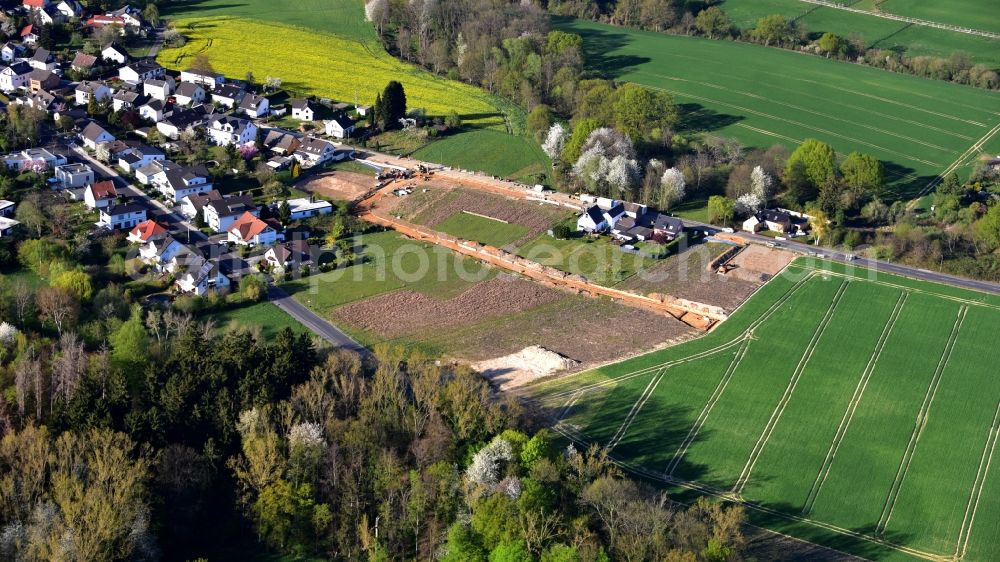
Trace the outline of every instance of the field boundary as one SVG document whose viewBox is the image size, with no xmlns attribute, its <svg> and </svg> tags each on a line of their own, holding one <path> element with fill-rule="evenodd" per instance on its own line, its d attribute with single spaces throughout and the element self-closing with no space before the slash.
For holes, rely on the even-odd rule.
<svg viewBox="0 0 1000 562">
<path fill-rule="evenodd" d="M 802 515 L 807 515 L 812 509 L 828 477 L 837 453 L 853 420 L 854 415 L 862 399 L 881 354 L 902 311 L 909 296 L 908 292 L 902 291 L 900 296 L 882 332 L 870 359 L 862 373 L 855 391 L 842 419 L 819 472 L 810 490 L 802 511 Z"/>
<path fill-rule="evenodd" d="M 997 410 L 987 436 L 987 440 L 969 499 L 961 527 L 955 554 L 955 558 L 959 559 L 964 558 L 967 552 L 969 539 L 971 535 L 972 527 L 983 489 L 989 472 L 990 466 L 1000 433 L 1000 402 L 998 402 Z"/>
<path fill-rule="evenodd" d="M 785 390 L 774 409 L 761 435 L 758 439 L 741 473 L 731 491 L 739 496 L 745 487 L 753 470 L 769 439 L 782 416 L 806 367 L 811 359 L 834 315 L 836 310 L 851 282 L 846 280 L 841 283 L 828 308 L 796 366 Z"/>
<path fill-rule="evenodd" d="M 1000 39 L 1000 33 L 979 30 L 972 28 L 938 22 L 894 14 L 886 12 L 866 11 L 839 3 L 826 0 L 800 0 L 801 2 L 850 12 L 875 17 L 927 27 L 935 28 L 949 31 L 985 37 L 995 39 Z"/>
<path fill-rule="evenodd" d="M 984 145 L 1000 130 L 1000 122 L 964 152 L 950 165 L 942 172 L 935 177 L 919 194 L 921 196 L 925 195 L 933 189 L 949 175 L 962 166 L 967 159 L 975 152 L 981 150 Z"/>
<path fill-rule="evenodd" d="M 697 482 L 677 479 L 628 463 L 609 454 L 609 459 L 624 470 L 640 477 L 693 491 L 700 494 L 736 503 L 757 512 L 795 522 L 810 525 L 840 535 L 849 537 L 915 557 L 934 562 L 954 562 L 952 557 L 932 553 L 897 544 L 855 531 L 805 517 L 791 514 L 767 507 L 761 504 L 747 501 L 732 494 Z M 563 425 L 557 425 L 552 428 L 572 442 L 582 446 L 588 446 L 593 443 L 574 430 Z"/>
<path fill-rule="evenodd" d="M 778 299 L 757 319 L 735 338 L 709 349 L 686 357 L 668 361 L 612 377 L 574 389 L 554 393 L 552 397 L 557 398 L 569 396 L 578 391 L 588 391 L 615 384 L 619 382 L 654 372 L 659 368 L 687 362 L 709 356 L 716 353 L 724 351 L 742 342 L 742 340 L 752 333 L 754 329 L 776 312 L 779 307 L 786 302 L 812 278 L 819 273 L 815 270 L 798 281 L 793 285 Z M 561 378 L 558 380 L 567 380 L 580 375 L 589 371 L 581 371 Z"/>
<path fill-rule="evenodd" d="M 931 380 L 915 421 L 915 425 L 897 471 L 896 476 L 891 486 L 878 524 L 875 529 L 875 534 L 879 536 L 883 535 L 890 520 L 907 473 L 916 450 L 917 445 L 925 427 L 945 369 L 949 361 L 968 310 L 967 306 L 962 306 L 959 310 L 950 335 Z"/>
</svg>

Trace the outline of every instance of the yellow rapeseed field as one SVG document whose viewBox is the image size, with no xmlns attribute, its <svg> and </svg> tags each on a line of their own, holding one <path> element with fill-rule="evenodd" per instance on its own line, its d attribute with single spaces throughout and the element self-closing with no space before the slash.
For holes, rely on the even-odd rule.
<svg viewBox="0 0 1000 562">
<path fill-rule="evenodd" d="M 504 129 L 504 116 L 483 91 L 460 82 L 444 79 L 395 59 L 378 46 L 295 27 L 240 18 L 215 18 L 177 19 L 176 28 L 189 38 L 187 44 L 180 48 L 162 50 L 156 58 L 161 65 L 178 70 L 186 68 L 196 54 L 205 53 L 215 70 L 231 78 L 242 79 L 249 69 L 260 82 L 268 76 L 281 78 L 283 87 L 301 94 L 312 94 L 343 101 L 370 105 L 389 80 L 398 80 L 404 84 L 409 108 L 425 108 L 430 115 L 443 115 L 454 109 L 467 123 Z"/>
</svg>

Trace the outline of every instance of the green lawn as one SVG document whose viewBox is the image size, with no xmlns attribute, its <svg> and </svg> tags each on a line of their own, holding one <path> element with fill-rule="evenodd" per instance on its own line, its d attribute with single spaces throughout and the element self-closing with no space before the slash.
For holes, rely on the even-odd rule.
<svg viewBox="0 0 1000 562">
<path fill-rule="evenodd" d="M 614 246 L 608 236 L 590 238 L 574 234 L 570 239 L 558 240 L 544 233 L 517 249 L 516 254 L 520 256 L 563 271 L 584 276 L 589 280 L 600 285 L 613 286 L 633 276 L 639 269 L 652 266 L 657 261 L 624 252 Z"/>
<path fill-rule="evenodd" d="M 519 239 L 529 232 L 529 228 L 520 225 L 507 223 L 463 212 L 459 212 L 446 219 L 433 228 L 438 231 L 467 240 L 472 240 L 495 247 L 503 247 Z"/>
<path fill-rule="evenodd" d="M 866 46 L 893 50 L 911 56 L 928 56 L 948 57 L 954 51 L 965 51 L 971 56 L 974 62 L 986 64 L 992 68 L 1000 68 L 1000 41 L 984 37 L 946 30 L 921 26 L 914 26 L 903 22 L 811 4 L 797 0 L 725 0 L 721 6 L 728 14 L 735 25 L 743 29 L 752 29 L 759 18 L 774 14 L 779 14 L 801 26 L 814 38 L 825 32 L 831 32 L 847 38 L 859 34 Z M 936 18 L 923 16 L 892 9 L 897 0 L 891 0 L 883 4 L 884 11 L 949 23 L 953 22 Z M 933 1 L 933 5 L 945 7 L 947 12 L 956 13 L 961 12 L 955 1 L 945 2 Z M 979 29 L 991 30 L 982 18 L 974 15 L 971 19 L 980 21 Z M 899 6 L 923 3 L 916 0 L 899 0 Z M 968 13 L 984 15 L 989 11 L 980 7 Z M 971 3 L 975 0 L 959 1 L 957 3 Z"/>
<path fill-rule="evenodd" d="M 557 19 L 555 28 L 583 34 L 590 69 L 617 79 L 630 81 L 673 94 L 685 112 L 680 129 L 705 131 L 738 139 L 747 146 L 766 147 L 778 143 L 793 147 L 806 138 L 815 138 L 831 144 L 842 157 L 853 150 L 870 154 L 885 162 L 891 190 L 900 198 L 910 197 L 927 187 L 931 180 L 957 162 L 959 174 L 968 174 L 979 151 L 967 151 L 982 138 L 990 139 L 981 152 L 1000 150 L 1000 136 L 994 128 L 1000 121 L 1000 93 L 893 73 L 784 50 L 731 41 L 721 41 L 632 30 L 578 20 Z"/>
<path fill-rule="evenodd" d="M 871 559 L 885 560 L 962 556 L 969 560 L 994 560 L 1000 550 L 1000 473 L 987 467 L 998 432 L 1000 377 L 993 376 L 1000 350 L 983 344 L 983 336 L 1000 328 L 1000 297 L 830 264 L 810 265 L 802 258 L 762 288 L 729 319 L 701 338 L 600 369 L 543 383 L 529 389 L 543 406 L 562 415 L 556 429 L 573 440 L 610 446 L 614 457 L 637 474 L 662 481 L 678 495 L 712 493 L 745 500 L 754 523 Z"/>
<path fill-rule="evenodd" d="M 474 260 L 464 258 L 442 247 L 409 240 L 392 231 L 354 237 L 352 242 L 358 254 L 365 257 L 364 263 L 287 282 L 284 286 L 295 298 L 326 318 L 332 309 L 345 304 L 403 288 L 440 298 L 446 298 L 457 295 L 475 283 L 492 275 L 492 271 Z"/>
<path fill-rule="evenodd" d="M 297 333 L 310 333 L 308 329 L 303 326 L 299 322 L 270 302 L 261 302 L 226 310 L 222 312 L 214 312 L 210 315 L 219 328 L 225 330 L 231 326 L 238 327 L 251 328 L 259 326 L 261 330 L 261 334 L 265 340 L 270 340 L 286 327 L 290 328 Z"/>
<path fill-rule="evenodd" d="M 482 129 L 466 131 L 445 137 L 415 151 L 412 155 L 415 158 L 459 168 L 483 171 L 489 174 L 517 180 L 529 184 L 543 183 L 548 184 L 551 180 L 552 173 L 551 162 L 538 145 L 532 139 L 522 136 L 512 135 L 499 131 Z"/>
<path fill-rule="evenodd" d="M 349 0 L 243 0 L 236 2 L 229 0 L 180 0 L 169 3 L 160 14 L 165 18 L 216 17 L 226 16 L 255 19 L 310 29 L 322 33 L 328 33 L 359 41 L 378 43 L 373 27 L 364 19 L 361 10 L 363 3 Z"/>
</svg>

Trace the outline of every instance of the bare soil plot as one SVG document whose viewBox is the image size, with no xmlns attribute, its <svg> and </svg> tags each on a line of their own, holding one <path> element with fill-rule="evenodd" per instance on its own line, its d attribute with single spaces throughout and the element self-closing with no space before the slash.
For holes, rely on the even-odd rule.
<svg viewBox="0 0 1000 562">
<path fill-rule="evenodd" d="M 651 267 L 640 271 L 620 285 L 619 288 L 646 293 L 662 293 L 693 301 L 721 307 L 729 311 L 734 310 L 760 286 L 761 282 L 730 276 L 719 275 L 708 269 L 709 264 L 731 246 L 720 244 L 700 244 L 663 260 Z"/>
<path fill-rule="evenodd" d="M 765 281 L 779 272 L 797 256 L 791 252 L 762 246 L 755 244 L 750 244 L 728 263 L 732 266 L 736 266 L 726 275 L 735 278 L 758 283 Z"/>
<path fill-rule="evenodd" d="M 527 280 L 508 276 L 500 276 L 477 284 L 455 297 L 448 299 L 436 299 L 420 293 L 406 290 L 389 293 L 338 308 L 332 313 L 338 318 L 382 338 L 389 339 L 473 324 L 487 319 L 516 313 L 564 298 L 564 293 Z"/>
<path fill-rule="evenodd" d="M 476 361 L 505 356 L 529 346 L 537 345 L 580 363 L 591 364 L 604 362 L 676 343 L 701 333 L 673 317 L 622 305 L 605 298 L 598 299 L 569 295 L 556 302 L 461 329 L 427 337 L 432 343 L 445 342 L 456 357 Z"/>
<path fill-rule="evenodd" d="M 383 211 L 388 211 L 401 216 L 407 221 L 432 228 L 458 213 L 469 212 L 523 226 L 530 229 L 521 241 L 529 240 L 548 230 L 556 223 L 568 217 L 568 210 L 553 205 L 506 197 L 501 195 L 458 187 L 437 180 L 417 183 L 418 190 L 408 197 L 398 198 L 394 205 L 388 198 L 380 205 Z"/>
<path fill-rule="evenodd" d="M 478 371 L 501 391 L 511 390 L 518 387 L 523 386 L 537 379 L 547 377 L 564 370 L 576 367 L 580 363 L 540 346 L 530 346 L 518 352 L 505 356 L 475 363 L 471 366 Z"/>
<path fill-rule="evenodd" d="M 294 188 L 310 193 L 314 193 L 339 200 L 352 201 L 358 199 L 373 188 L 376 181 L 373 177 L 354 172 L 340 171 L 333 171 L 308 178 L 296 184 Z"/>
</svg>

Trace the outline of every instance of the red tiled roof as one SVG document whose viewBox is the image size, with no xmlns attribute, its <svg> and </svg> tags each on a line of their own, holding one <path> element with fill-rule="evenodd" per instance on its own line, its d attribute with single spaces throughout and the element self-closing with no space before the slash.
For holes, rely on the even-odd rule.
<svg viewBox="0 0 1000 562">
<path fill-rule="evenodd" d="M 20 34 L 21 37 L 25 37 L 33 32 L 33 26 L 34 25 L 30 24 L 23 28 Z"/>
<path fill-rule="evenodd" d="M 137 237 L 144 242 L 155 236 L 165 234 L 168 230 L 153 220 L 147 220 L 137 225 L 136 225 L 130 233 L 130 236 Z"/>
<path fill-rule="evenodd" d="M 104 199 L 117 197 L 117 193 L 114 184 L 111 180 L 106 180 L 91 184 L 91 189 L 96 200 L 97 199 Z"/>
<path fill-rule="evenodd" d="M 23 5 L 27 7 L 34 8 L 44 8 L 46 4 L 46 0 L 23 0 Z"/>
<path fill-rule="evenodd" d="M 248 241 L 264 231 L 270 225 L 247 211 L 236 220 L 229 228 L 229 232 L 237 232 L 242 240 Z"/>
</svg>

